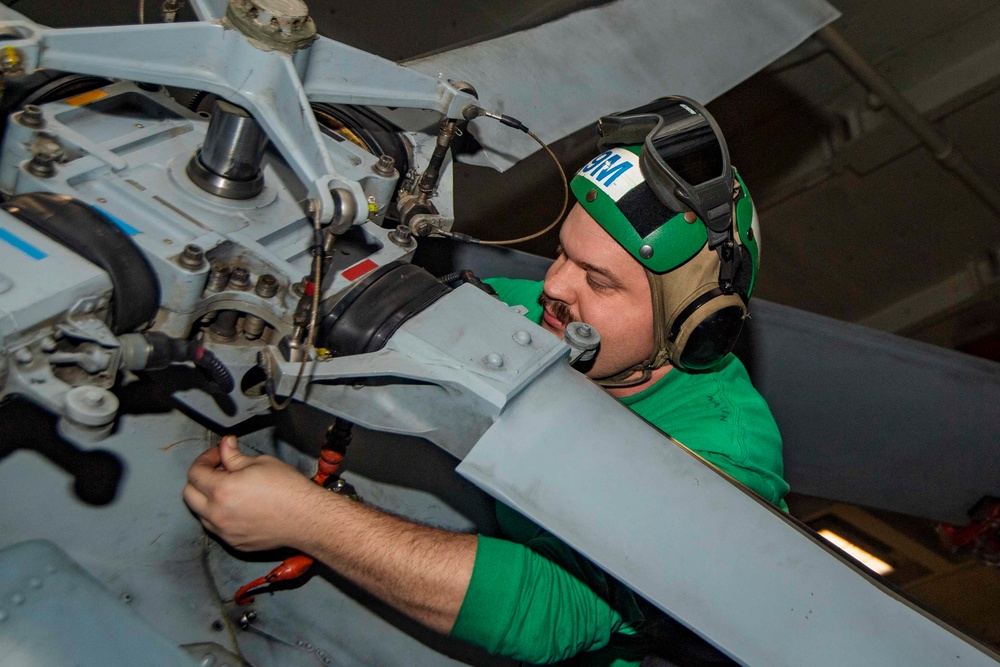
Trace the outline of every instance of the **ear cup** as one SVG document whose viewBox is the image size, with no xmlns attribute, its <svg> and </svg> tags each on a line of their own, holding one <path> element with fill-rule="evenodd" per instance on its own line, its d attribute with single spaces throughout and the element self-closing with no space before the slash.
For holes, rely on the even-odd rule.
<svg viewBox="0 0 1000 667">
<path fill-rule="evenodd" d="M 716 289 L 705 294 L 686 308 L 673 324 L 670 343 L 670 355 L 674 365 L 688 371 L 699 371 L 711 369 L 731 352 L 741 332 L 747 311 L 742 299 L 736 295 L 726 295 Z"/>
</svg>

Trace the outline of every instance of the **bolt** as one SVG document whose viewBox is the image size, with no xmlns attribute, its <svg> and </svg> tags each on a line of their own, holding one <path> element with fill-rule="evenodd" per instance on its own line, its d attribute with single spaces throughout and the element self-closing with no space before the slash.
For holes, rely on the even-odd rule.
<svg viewBox="0 0 1000 667">
<path fill-rule="evenodd" d="M 584 323 L 580 323 L 577 327 L 576 331 L 579 336 L 584 338 L 588 338 L 592 336 L 593 332 L 592 327 L 589 325 Z"/>
<path fill-rule="evenodd" d="M 379 158 L 376 164 L 372 165 L 372 170 L 377 174 L 388 177 L 393 175 L 395 171 L 394 160 L 391 156 L 383 154 Z"/>
<path fill-rule="evenodd" d="M 63 158 L 63 152 L 61 147 L 56 141 L 49 139 L 44 139 L 36 144 L 33 157 L 26 167 L 27 171 L 32 174 L 41 178 L 48 178 L 52 176 L 56 173 L 55 164 Z"/>
<path fill-rule="evenodd" d="M 215 664 L 216 660 L 215 656 L 209 653 L 203 656 L 199 663 L 199 667 L 211 667 Z"/>
<path fill-rule="evenodd" d="M 81 397 L 82 402 L 86 403 L 89 407 L 98 407 L 102 405 L 105 399 L 103 391 L 89 391 Z"/>
<path fill-rule="evenodd" d="M 83 304 L 82 310 L 86 314 L 92 314 L 95 310 L 95 304 L 89 301 Z"/>
<path fill-rule="evenodd" d="M 413 244 L 412 233 L 409 227 L 401 224 L 397 226 L 395 230 L 389 233 L 389 240 L 402 247 L 406 247 Z"/>
<path fill-rule="evenodd" d="M 28 364 L 32 362 L 34 358 L 32 352 L 27 348 L 20 348 L 14 353 L 14 357 L 17 363 L 24 365 Z"/>
<path fill-rule="evenodd" d="M 211 267 L 209 278 L 206 286 L 209 291 L 219 292 L 225 290 L 230 281 L 231 269 L 221 262 L 214 262 Z"/>
<path fill-rule="evenodd" d="M 250 277 L 250 273 L 245 267 L 235 267 L 231 273 L 229 283 L 232 288 L 239 290 L 244 290 L 249 289 L 251 285 Z"/>
<path fill-rule="evenodd" d="M 244 320 L 244 335 L 247 340 L 255 340 L 261 337 L 266 327 L 266 322 L 258 316 L 247 314 Z"/>
<path fill-rule="evenodd" d="M 484 357 L 484 363 L 489 367 L 494 369 L 498 369 L 502 367 L 504 363 L 502 354 L 497 353 L 490 353 Z"/>
<path fill-rule="evenodd" d="M 21 125 L 32 128 L 40 128 L 45 125 L 45 121 L 42 109 L 38 106 L 29 104 L 24 106 L 23 110 L 18 114 L 17 119 Z"/>
<path fill-rule="evenodd" d="M 14 75 L 18 75 L 24 72 L 23 56 L 23 52 L 19 49 L 11 47 L 7 47 L 0 51 L 3 54 L 0 57 L 0 69 L 5 74 Z"/>
<path fill-rule="evenodd" d="M 184 247 L 182 252 L 178 257 L 177 262 L 182 266 L 194 270 L 200 269 L 203 265 L 205 260 L 203 250 L 199 245 L 189 244 Z"/>
<path fill-rule="evenodd" d="M 257 616 L 256 612 L 253 610 L 248 610 L 247 612 L 243 613 L 238 622 L 241 628 L 246 629 L 250 625 L 256 620 Z"/>
<path fill-rule="evenodd" d="M 519 344 L 525 346 L 529 345 L 532 341 L 532 336 L 526 331 L 518 331 L 513 335 L 513 339 Z"/>
<path fill-rule="evenodd" d="M 266 298 L 271 298 L 277 293 L 279 286 L 277 279 L 271 274 L 263 274 L 258 279 L 255 289 L 257 295 Z"/>
<path fill-rule="evenodd" d="M 58 344 L 56 340 L 53 336 L 47 336 L 40 342 L 41 349 L 45 352 L 51 352 L 55 350 Z"/>
</svg>

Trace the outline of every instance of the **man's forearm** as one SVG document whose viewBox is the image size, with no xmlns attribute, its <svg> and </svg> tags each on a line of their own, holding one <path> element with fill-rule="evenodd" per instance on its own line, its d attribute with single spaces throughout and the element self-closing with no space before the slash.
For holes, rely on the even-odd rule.
<svg viewBox="0 0 1000 667">
<path fill-rule="evenodd" d="M 476 555 L 477 539 L 476 535 L 460 534 L 409 522 L 329 492 L 316 493 L 317 503 L 305 511 L 310 517 L 300 533 L 303 541 L 292 545 L 319 560 L 414 619 L 441 633 L 450 632 L 463 602 L 471 577 Z"/>
</svg>

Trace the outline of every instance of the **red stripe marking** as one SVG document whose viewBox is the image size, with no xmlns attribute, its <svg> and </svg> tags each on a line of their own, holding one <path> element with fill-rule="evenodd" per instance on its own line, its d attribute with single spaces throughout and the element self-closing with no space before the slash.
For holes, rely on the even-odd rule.
<svg viewBox="0 0 1000 667">
<path fill-rule="evenodd" d="M 370 259 L 367 259 L 342 272 L 342 276 L 349 281 L 353 281 L 378 267 L 376 263 Z"/>
</svg>

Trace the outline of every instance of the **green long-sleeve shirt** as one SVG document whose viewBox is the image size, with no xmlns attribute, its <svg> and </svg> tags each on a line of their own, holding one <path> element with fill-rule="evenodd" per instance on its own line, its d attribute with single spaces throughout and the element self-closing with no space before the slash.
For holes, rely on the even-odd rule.
<svg viewBox="0 0 1000 667">
<path fill-rule="evenodd" d="M 614 633 L 633 634 L 643 618 L 630 591 L 550 534 L 499 502 L 496 513 L 505 540 L 480 535 L 473 576 L 451 635 L 484 647 L 494 653 L 534 663 L 550 663 L 578 656 L 574 663 L 618 666 L 639 664 L 643 651 L 607 645 Z M 781 440 L 774 420 L 739 360 L 731 355 L 711 373 L 689 374 L 674 368 L 652 387 L 621 401 L 635 413 L 782 509 L 788 488 L 782 477 Z M 488 281 L 507 304 L 526 306 L 528 319 L 539 323 L 543 311 L 537 303 L 541 282 L 496 278 Z"/>
</svg>

